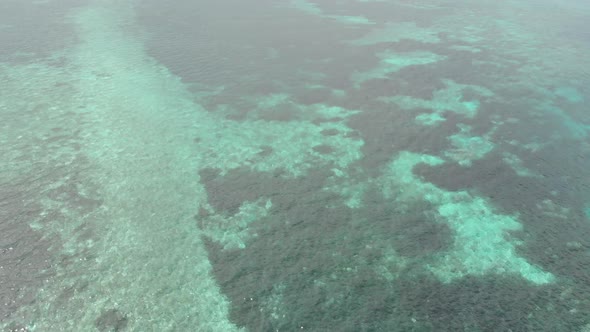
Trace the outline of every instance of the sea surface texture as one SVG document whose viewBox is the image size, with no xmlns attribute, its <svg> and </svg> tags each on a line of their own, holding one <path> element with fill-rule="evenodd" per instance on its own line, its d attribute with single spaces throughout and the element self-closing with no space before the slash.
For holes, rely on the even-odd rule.
<svg viewBox="0 0 590 332">
<path fill-rule="evenodd" d="M 177 0 L 0 0 L 0 328 L 3 332 L 118 331 L 290 332 L 294 331 L 475 332 L 590 332 L 590 2 L 579 0 Z"/>
</svg>

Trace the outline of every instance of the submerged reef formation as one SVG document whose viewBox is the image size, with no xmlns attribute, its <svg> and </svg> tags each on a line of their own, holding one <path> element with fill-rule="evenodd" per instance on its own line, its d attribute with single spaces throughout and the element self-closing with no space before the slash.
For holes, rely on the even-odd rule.
<svg viewBox="0 0 590 332">
<path fill-rule="evenodd" d="M 0 234 L 0 278 L 8 290 L 1 295 L 0 327 L 10 330 L 65 331 L 74 330 L 125 331 L 173 330 L 188 331 L 583 331 L 590 326 L 590 192 L 588 90 L 588 7 L 567 3 L 558 12 L 550 3 L 441 1 L 302 0 L 254 3 L 232 0 L 166 3 L 158 0 L 77 2 L 66 13 L 56 9 L 60 24 L 40 21 L 39 26 L 70 30 L 67 44 L 49 42 L 25 53 L 16 41 L 0 51 L 0 155 L 0 220 Z M 0 1 L 0 19 L 25 7 L 36 13 L 52 12 L 52 0 L 24 4 Z M 22 39 L 15 19 L 0 27 L 0 41 Z"/>
</svg>

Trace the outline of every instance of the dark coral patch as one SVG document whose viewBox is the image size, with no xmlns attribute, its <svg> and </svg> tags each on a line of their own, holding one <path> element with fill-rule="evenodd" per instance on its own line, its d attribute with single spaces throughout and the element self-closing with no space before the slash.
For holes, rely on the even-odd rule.
<svg viewBox="0 0 590 332">
<path fill-rule="evenodd" d="M 128 317 L 116 309 L 109 309 L 102 313 L 95 321 L 95 327 L 101 332 L 116 332 L 123 331 L 127 328 L 128 322 Z"/>
<path fill-rule="evenodd" d="M 261 150 L 258 154 L 258 156 L 262 157 L 266 157 L 272 154 L 273 153 L 273 149 L 271 146 L 265 145 L 263 146 L 261 146 Z"/>
<path fill-rule="evenodd" d="M 334 152 L 334 148 L 331 146 L 323 144 L 324 145 L 318 145 L 313 147 L 313 150 L 318 153 L 323 154 L 330 154 Z"/>
<path fill-rule="evenodd" d="M 337 129 L 331 128 L 329 129 L 325 129 L 321 131 L 321 134 L 325 136 L 334 136 L 339 134 L 339 131 Z"/>
</svg>

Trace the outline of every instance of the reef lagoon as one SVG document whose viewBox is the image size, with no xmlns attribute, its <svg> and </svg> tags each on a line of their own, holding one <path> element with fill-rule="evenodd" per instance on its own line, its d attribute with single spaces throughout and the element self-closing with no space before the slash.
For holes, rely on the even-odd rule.
<svg viewBox="0 0 590 332">
<path fill-rule="evenodd" d="M 0 0 L 0 328 L 4 331 L 242 331 L 347 331 L 589 332 L 590 326 L 590 5 L 587 1 L 478 0 L 255 0 Z"/>
</svg>

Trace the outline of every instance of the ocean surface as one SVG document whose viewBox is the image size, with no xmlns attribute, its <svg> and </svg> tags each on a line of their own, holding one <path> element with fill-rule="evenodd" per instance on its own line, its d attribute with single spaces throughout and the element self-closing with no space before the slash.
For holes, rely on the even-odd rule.
<svg viewBox="0 0 590 332">
<path fill-rule="evenodd" d="M 590 332 L 590 3 L 580 0 L 280 0 L 0 0 L 0 331 L 253 331 L 347 331 Z"/>
</svg>

